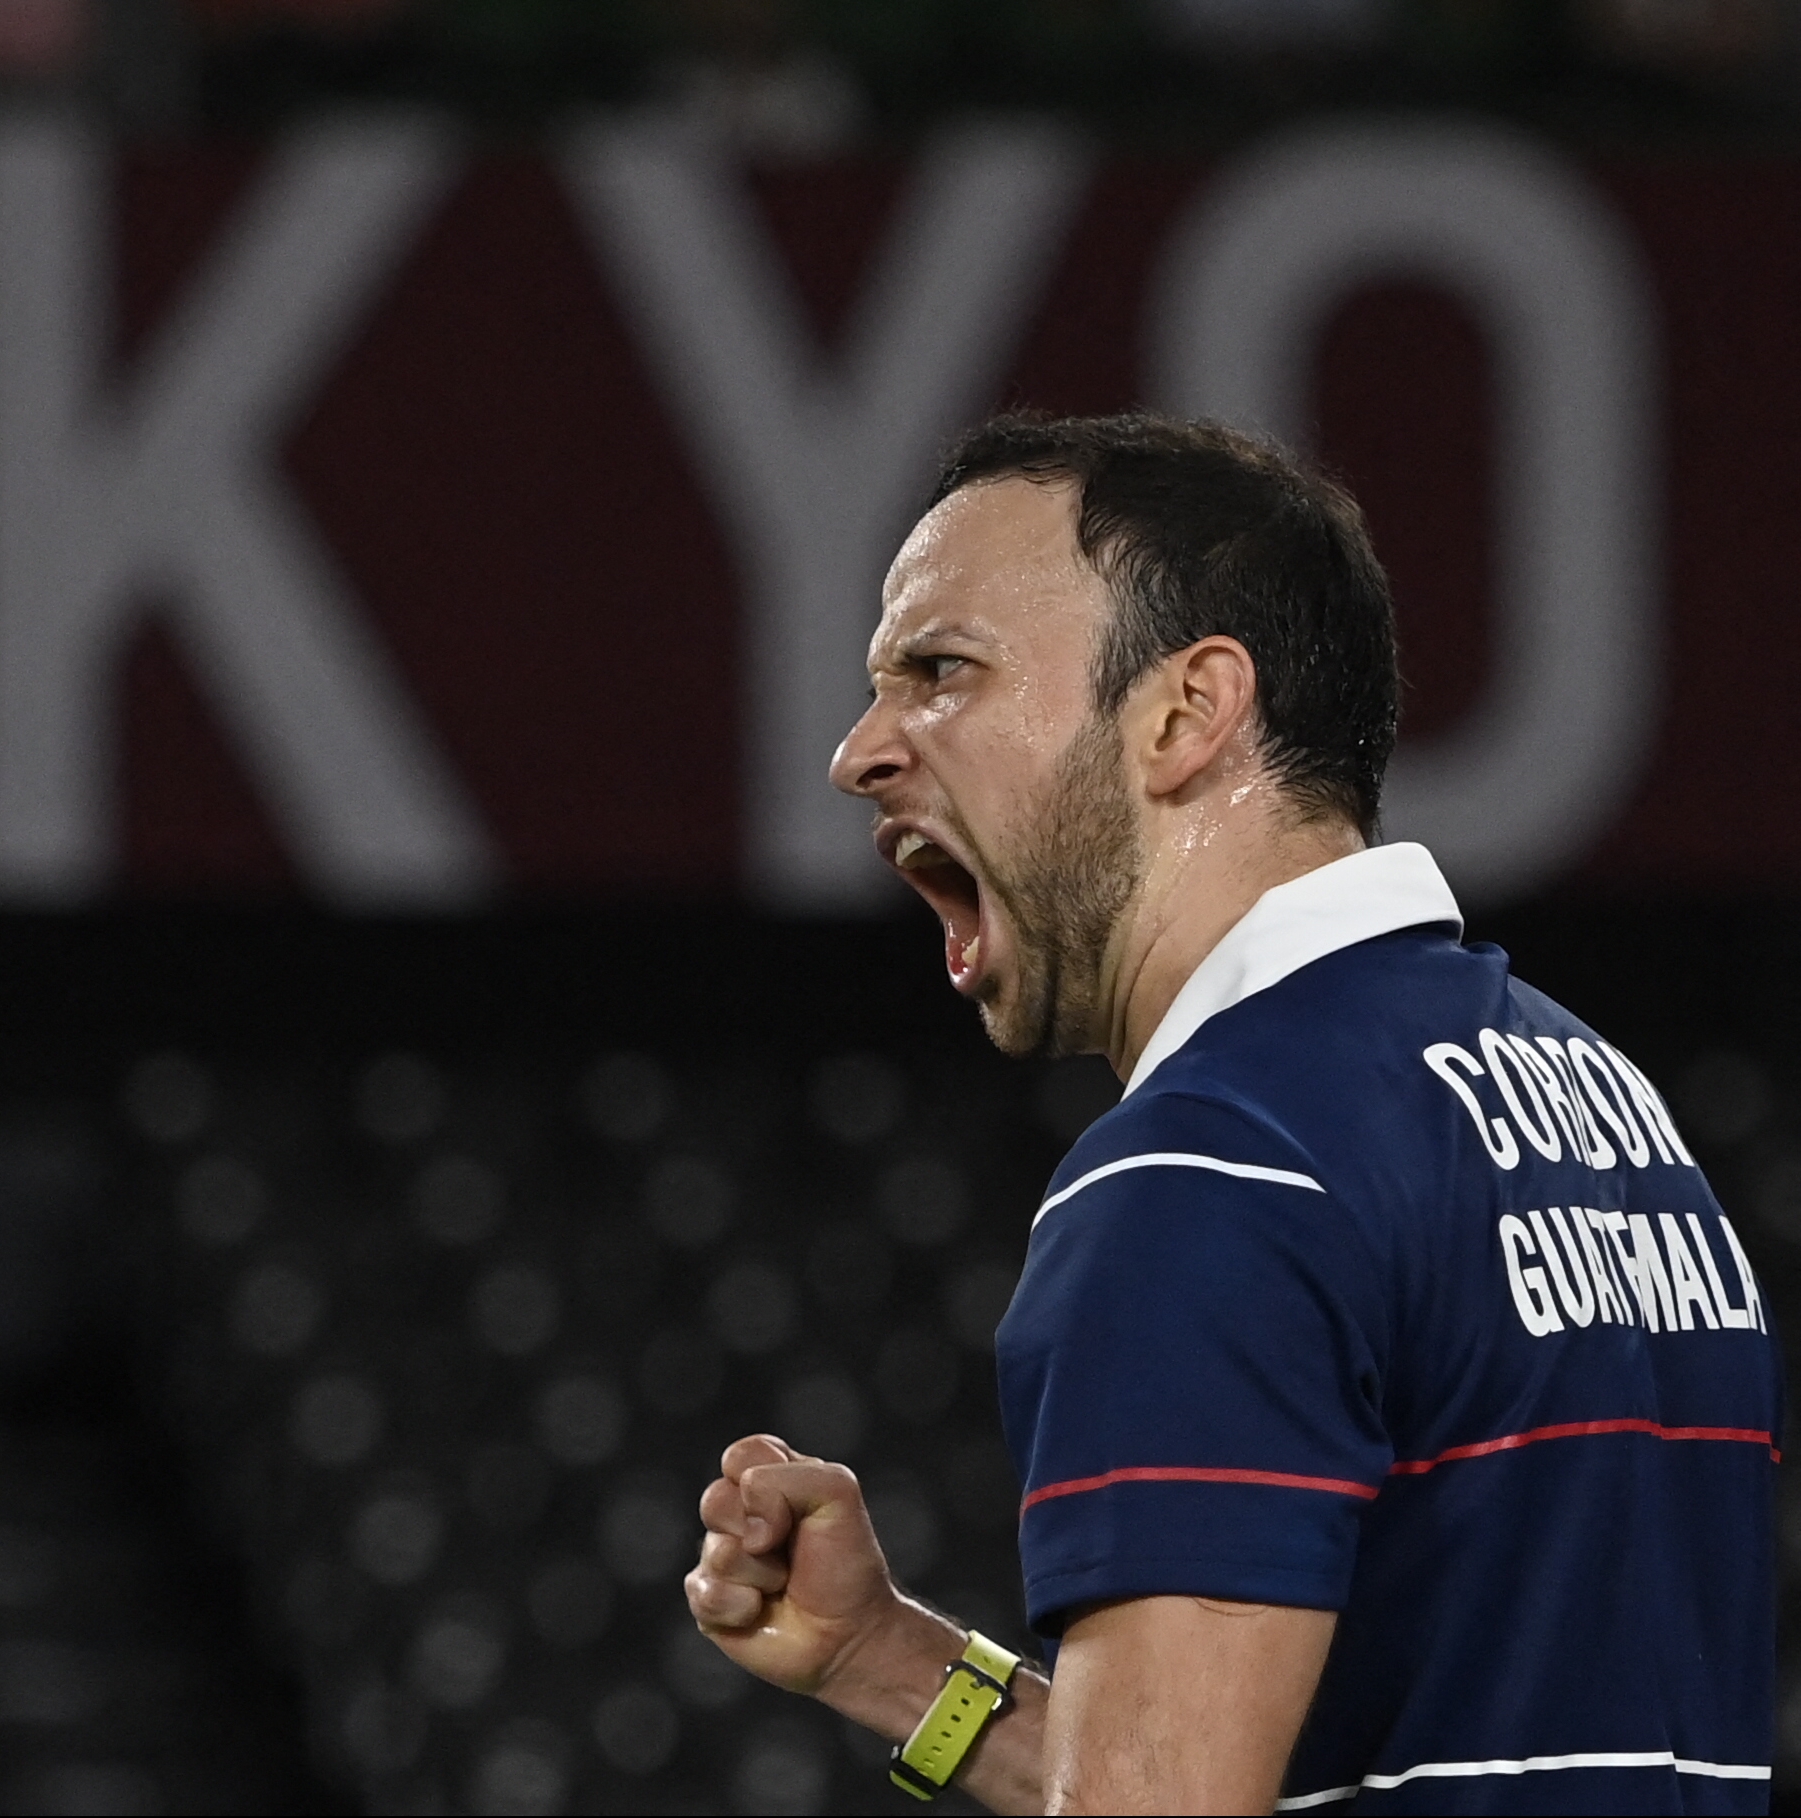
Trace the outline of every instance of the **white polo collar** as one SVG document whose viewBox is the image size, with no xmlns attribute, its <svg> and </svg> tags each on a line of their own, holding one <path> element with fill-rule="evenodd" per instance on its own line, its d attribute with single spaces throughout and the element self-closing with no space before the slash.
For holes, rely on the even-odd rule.
<svg viewBox="0 0 1801 1818">
<path fill-rule="evenodd" d="M 1212 1016 L 1275 984 L 1310 963 L 1349 946 L 1402 929 L 1429 924 L 1451 924 L 1461 936 L 1463 921 L 1457 902 L 1430 853 L 1420 844 L 1404 842 L 1364 849 L 1266 891 L 1203 960 L 1179 992 L 1144 1049 L 1124 1091 L 1132 1093 Z"/>
</svg>

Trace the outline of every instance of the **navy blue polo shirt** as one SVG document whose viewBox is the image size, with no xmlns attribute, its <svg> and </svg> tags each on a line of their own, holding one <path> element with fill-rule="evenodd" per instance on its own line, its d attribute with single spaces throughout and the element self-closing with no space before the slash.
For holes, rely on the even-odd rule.
<svg viewBox="0 0 1801 1818">
<path fill-rule="evenodd" d="M 1005 1427 L 1025 1491 L 1020 1538 L 1031 1623 L 1053 1641 L 1073 1612 L 1098 1600 L 1178 1593 L 1339 1611 L 1333 1647 L 1277 1808 L 1387 1812 L 1747 1812 L 1767 1810 L 1773 1722 L 1773 1480 L 1781 1417 L 1780 1369 L 1766 1305 L 1743 1250 L 1656 1091 L 1627 1056 L 1511 973 L 1498 948 L 1462 945 L 1456 904 L 1423 848 L 1399 844 L 1354 855 L 1267 893 L 1197 970 L 1154 1037 L 1121 1103 L 1084 1134 L 1051 1182 L 997 1346 Z"/>
</svg>

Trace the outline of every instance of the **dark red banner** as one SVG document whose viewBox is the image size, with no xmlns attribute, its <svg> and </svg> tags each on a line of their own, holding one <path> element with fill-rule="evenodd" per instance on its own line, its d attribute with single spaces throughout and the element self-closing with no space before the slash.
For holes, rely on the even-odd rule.
<svg viewBox="0 0 1801 1818">
<path fill-rule="evenodd" d="M 1408 691 L 1393 831 L 1427 836 L 1471 893 L 1502 901 L 1573 879 L 1679 889 L 1785 886 L 1801 876 L 1797 440 L 1801 432 L 1801 167 L 1784 161 L 1600 165 L 1489 129 L 1391 124 L 1295 134 L 1216 165 L 1105 160 L 1046 131 L 998 129 L 945 139 L 913 161 L 741 172 L 680 141 L 600 125 L 532 155 L 477 156 L 436 130 L 402 122 L 319 130 L 258 152 L 215 145 L 117 153 L 58 128 L 14 125 L 0 140 L 0 891 L 12 901 L 72 905 L 114 892 L 313 893 L 347 905 L 460 904 L 519 894 L 732 893 L 827 910 L 879 899 L 859 828 L 823 784 L 832 743 L 854 713 L 880 576 L 949 432 L 997 403 L 1097 412 L 1143 403 L 1229 415 L 1311 444 L 1363 498 L 1400 601 Z"/>
</svg>

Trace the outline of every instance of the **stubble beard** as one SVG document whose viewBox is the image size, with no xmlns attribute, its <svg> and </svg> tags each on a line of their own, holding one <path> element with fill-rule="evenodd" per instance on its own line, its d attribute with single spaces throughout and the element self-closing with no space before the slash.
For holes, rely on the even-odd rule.
<svg viewBox="0 0 1801 1818">
<path fill-rule="evenodd" d="M 1017 963 L 1011 991 L 1004 998 L 999 980 L 986 981 L 978 1000 L 986 1031 L 999 1050 L 1013 1057 L 1057 1057 L 1091 1051 L 1105 1038 L 1098 1021 L 1105 958 L 1115 927 L 1141 882 L 1144 866 L 1142 840 L 1125 781 L 1119 726 L 1096 714 L 1071 738 L 1031 824 L 987 865 L 987 882 L 1012 921 Z"/>
</svg>

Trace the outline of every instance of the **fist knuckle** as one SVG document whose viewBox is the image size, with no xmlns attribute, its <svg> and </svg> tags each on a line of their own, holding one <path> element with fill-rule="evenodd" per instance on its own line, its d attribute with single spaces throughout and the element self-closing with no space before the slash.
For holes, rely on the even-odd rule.
<svg viewBox="0 0 1801 1818">
<path fill-rule="evenodd" d="M 759 1465 L 783 1461 L 791 1455 L 791 1451 L 779 1438 L 766 1434 L 753 1434 L 739 1439 L 726 1448 L 721 1460 L 722 1470 L 728 1478 L 739 1478 L 746 1471 Z"/>
<path fill-rule="evenodd" d="M 762 1599 L 758 1593 L 744 1586 L 720 1586 L 706 1605 L 706 1618 L 713 1626 L 724 1629 L 736 1629 L 752 1626 L 761 1613 Z"/>
</svg>

